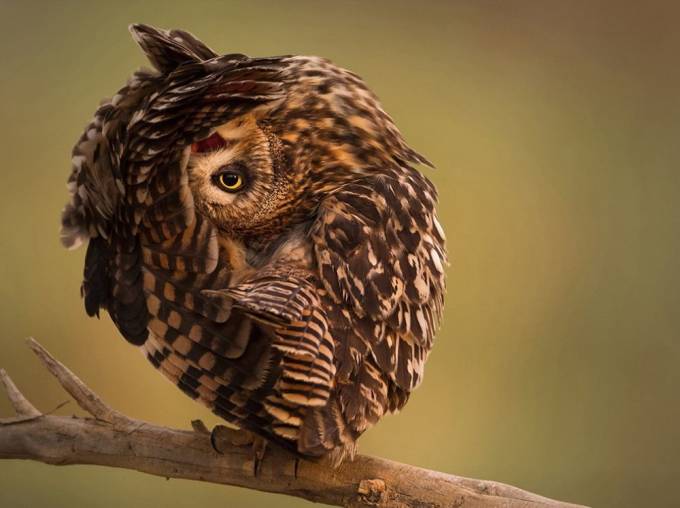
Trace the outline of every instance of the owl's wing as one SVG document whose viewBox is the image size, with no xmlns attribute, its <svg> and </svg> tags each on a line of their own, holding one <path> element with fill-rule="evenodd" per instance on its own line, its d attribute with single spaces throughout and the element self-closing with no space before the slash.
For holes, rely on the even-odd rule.
<svg viewBox="0 0 680 508">
<path fill-rule="evenodd" d="M 349 316 L 338 311 L 331 321 L 353 330 L 336 345 L 339 367 L 338 374 L 341 405 L 348 421 L 354 421 L 357 428 L 377 420 L 385 409 L 396 410 L 404 404 L 409 393 L 422 379 L 423 366 L 442 313 L 446 257 L 443 232 L 437 221 L 435 210 L 436 194 L 433 185 L 418 172 L 410 168 L 381 173 L 344 186 L 322 202 L 317 220 L 311 231 L 315 249 L 320 279 L 338 308 L 352 309 Z M 350 379 L 358 380 L 357 384 L 349 383 Z"/>
<path fill-rule="evenodd" d="M 307 275 L 290 273 L 289 268 L 279 271 L 274 268 L 229 288 L 218 291 L 206 291 L 202 293 L 232 299 L 233 308 L 238 309 L 273 333 L 272 347 L 282 355 L 282 373 L 275 386 L 278 395 L 286 401 L 303 406 L 323 406 L 327 401 L 335 371 L 334 362 L 334 345 L 329 333 L 328 320 L 318 295 L 315 281 Z"/>
</svg>

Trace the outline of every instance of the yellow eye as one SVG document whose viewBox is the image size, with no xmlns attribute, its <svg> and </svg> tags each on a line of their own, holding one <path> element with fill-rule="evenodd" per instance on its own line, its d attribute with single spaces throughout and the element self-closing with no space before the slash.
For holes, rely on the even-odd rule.
<svg viewBox="0 0 680 508">
<path fill-rule="evenodd" d="M 240 174 L 227 172 L 228 173 L 222 173 L 218 175 L 217 182 L 222 189 L 228 192 L 235 192 L 242 188 L 244 184 L 244 178 Z"/>
</svg>

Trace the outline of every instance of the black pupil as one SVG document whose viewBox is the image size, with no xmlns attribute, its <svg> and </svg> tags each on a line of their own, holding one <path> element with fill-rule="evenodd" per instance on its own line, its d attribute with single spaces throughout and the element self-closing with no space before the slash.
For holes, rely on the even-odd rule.
<svg viewBox="0 0 680 508">
<path fill-rule="evenodd" d="M 226 174 L 222 176 L 222 178 L 224 185 L 228 187 L 232 187 L 237 185 L 239 180 L 239 176 L 235 174 L 231 173 L 230 174 Z"/>
</svg>

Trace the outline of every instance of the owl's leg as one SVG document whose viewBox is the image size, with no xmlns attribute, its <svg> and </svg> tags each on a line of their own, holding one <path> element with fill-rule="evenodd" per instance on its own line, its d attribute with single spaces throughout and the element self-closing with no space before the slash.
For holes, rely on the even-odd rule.
<svg viewBox="0 0 680 508">
<path fill-rule="evenodd" d="M 220 450 L 219 443 L 227 442 L 233 446 L 241 447 L 250 445 L 253 456 L 253 475 L 257 478 L 266 450 L 267 444 L 267 440 L 245 429 L 237 430 L 222 425 L 218 425 L 213 428 L 210 435 L 211 445 L 216 452 L 221 454 L 224 453 Z"/>
</svg>

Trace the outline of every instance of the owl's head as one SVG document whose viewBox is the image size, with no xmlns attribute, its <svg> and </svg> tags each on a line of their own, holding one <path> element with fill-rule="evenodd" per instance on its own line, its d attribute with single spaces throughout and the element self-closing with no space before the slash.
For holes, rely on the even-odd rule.
<svg viewBox="0 0 680 508">
<path fill-rule="evenodd" d="M 304 215 L 305 179 L 300 177 L 286 158 L 281 141 L 267 124 L 252 113 L 247 113 L 215 128 L 208 137 L 197 141 L 187 148 L 189 185 L 193 195 L 196 208 L 223 230 L 237 236 L 259 234 L 265 232 L 275 232 Z"/>
</svg>

